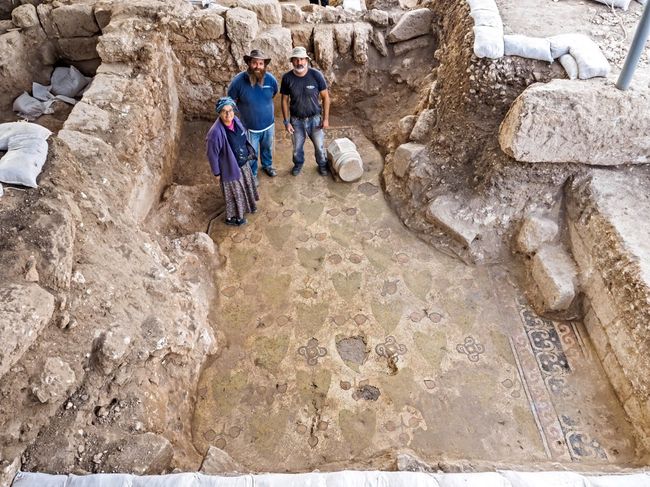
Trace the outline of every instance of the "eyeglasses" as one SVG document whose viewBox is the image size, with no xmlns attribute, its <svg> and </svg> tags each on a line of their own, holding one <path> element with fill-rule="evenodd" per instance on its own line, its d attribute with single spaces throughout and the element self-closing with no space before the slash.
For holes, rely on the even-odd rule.
<svg viewBox="0 0 650 487">
<path fill-rule="evenodd" d="M 229 108 L 225 108 L 223 109 L 222 109 L 221 113 L 229 114 L 234 113 L 234 110 L 232 108 L 228 109 Z"/>
</svg>

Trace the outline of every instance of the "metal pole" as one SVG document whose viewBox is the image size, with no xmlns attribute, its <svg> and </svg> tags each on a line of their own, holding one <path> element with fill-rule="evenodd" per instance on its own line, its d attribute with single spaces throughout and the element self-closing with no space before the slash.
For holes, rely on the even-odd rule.
<svg viewBox="0 0 650 487">
<path fill-rule="evenodd" d="M 643 13 L 637 28 L 625 62 L 616 84 L 617 88 L 624 91 L 628 89 L 632 79 L 633 75 L 650 33 L 650 0 L 644 7 Z"/>
</svg>

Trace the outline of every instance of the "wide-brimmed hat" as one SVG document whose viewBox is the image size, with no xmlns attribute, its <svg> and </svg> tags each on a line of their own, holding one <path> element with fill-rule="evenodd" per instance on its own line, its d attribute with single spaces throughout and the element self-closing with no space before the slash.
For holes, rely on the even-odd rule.
<svg viewBox="0 0 650 487">
<path fill-rule="evenodd" d="M 256 49 L 252 49 L 249 55 L 244 55 L 244 60 L 247 65 L 251 60 L 252 59 L 262 59 L 265 63 L 265 65 L 267 65 L 271 62 L 271 58 L 267 57 L 265 53 L 263 51 Z"/>
<path fill-rule="evenodd" d="M 293 48 L 289 57 L 290 61 L 293 58 L 306 58 L 311 60 L 311 59 L 308 55 L 305 47 L 298 46 L 300 47 L 297 47 Z"/>
</svg>

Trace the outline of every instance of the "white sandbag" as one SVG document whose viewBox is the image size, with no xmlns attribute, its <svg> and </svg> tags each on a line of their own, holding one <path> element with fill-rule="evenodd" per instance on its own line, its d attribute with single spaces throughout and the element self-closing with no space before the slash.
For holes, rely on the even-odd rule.
<svg viewBox="0 0 650 487">
<path fill-rule="evenodd" d="M 72 474 L 70 474 L 65 487 L 131 487 L 132 485 L 133 475 L 127 474 L 100 474 L 80 476 Z"/>
<path fill-rule="evenodd" d="M 13 103 L 13 110 L 19 114 L 23 118 L 27 120 L 34 120 L 44 114 L 48 114 L 54 112 L 51 107 L 52 101 L 43 102 L 31 96 L 28 93 L 25 92 L 15 99 Z"/>
<path fill-rule="evenodd" d="M 648 487 L 650 484 L 650 474 L 642 473 L 637 474 L 617 475 L 591 476 L 586 477 L 589 487 Z"/>
<path fill-rule="evenodd" d="M 87 77 L 86 77 L 73 66 L 68 67 L 56 67 L 51 78 L 52 93 L 56 95 L 62 95 L 74 98 L 79 95 L 92 79 Z"/>
<path fill-rule="evenodd" d="M 45 86 L 40 84 L 36 82 L 32 82 L 32 96 L 38 100 L 42 101 L 46 101 L 50 100 L 54 98 L 54 96 L 51 92 L 51 85 Z"/>
<path fill-rule="evenodd" d="M 556 59 L 563 55 L 568 54 L 571 46 L 580 44 L 589 40 L 590 38 L 586 35 L 574 33 L 569 33 L 567 34 L 561 34 L 554 36 L 548 38 L 550 45 L 552 58 Z"/>
<path fill-rule="evenodd" d="M 475 38 L 474 43 L 474 52 L 477 57 L 482 58 L 486 57 L 488 58 L 495 59 L 503 57 L 504 53 L 503 30 L 499 28 L 487 26 L 474 26 L 473 29 Z"/>
<path fill-rule="evenodd" d="M 550 41 L 545 38 L 539 38 L 522 35 L 504 35 L 504 51 L 505 55 L 513 55 L 531 59 L 535 59 L 552 63 L 553 59 L 551 52 Z"/>
<path fill-rule="evenodd" d="M 0 150 L 7 151 L 9 144 L 9 140 L 16 135 L 29 135 L 46 140 L 53 132 L 42 126 L 34 123 L 24 122 L 9 122 L 0 124 Z"/>
<path fill-rule="evenodd" d="M 570 47 L 569 52 L 575 60 L 578 66 L 578 77 L 583 80 L 595 77 L 606 77 L 610 70 L 610 65 L 597 44 L 589 38 L 586 40 Z"/>
<path fill-rule="evenodd" d="M 473 11 L 476 9 L 485 9 L 492 10 L 498 12 L 498 8 L 496 4 L 495 0 L 467 0 L 471 11 Z"/>
<path fill-rule="evenodd" d="M 504 471 L 499 471 L 510 483 L 512 487 L 547 487 L 551 486 L 556 487 L 589 487 L 583 476 L 573 472 L 526 472 Z"/>
<path fill-rule="evenodd" d="M 4 190 L 2 184 L 0 184 L 0 196 L 1 198 L 4 194 Z"/>
<path fill-rule="evenodd" d="M 471 11 L 471 16 L 473 17 L 475 26 L 487 26 L 492 27 L 503 28 L 503 25 L 501 17 L 498 11 L 490 9 L 479 8 Z"/>
<path fill-rule="evenodd" d="M 35 188 L 38 186 L 36 180 L 47 158 L 48 147 L 47 140 L 29 135 L 15 135 L 10 139 L 7 152 L 0 160 L 0 181 L 9 184 L 15 184 Z"/>
<path fill-rule="evenodd" d="M 647 0 L 635 0 L 642 5 L 646 5 Z"/>
<path fill-rule="evenodd" d="M 18 472 L 15 477 L 11 487 L 65 487 L 66 481 L 68 477 L 65 475 L 55 475 L 27 472 Z"/>
<path fill-rule="evenodd" d="M 606 5 L 616 7 L 614 8 L 619 8 L 625 11 L 628 10 L 629 5 L 631 2 L 631 0 L 595 0 L 598 2 Z"/>
<path fill-rule="evenodd" d="M 574 58 L 569 54 L 565 54 L 559 57 L 559 61 L 561 65 L 564 69 L 567 75 L 570 80 L 574 80 L 578 78 L 578 66 Z"/>
</svg>

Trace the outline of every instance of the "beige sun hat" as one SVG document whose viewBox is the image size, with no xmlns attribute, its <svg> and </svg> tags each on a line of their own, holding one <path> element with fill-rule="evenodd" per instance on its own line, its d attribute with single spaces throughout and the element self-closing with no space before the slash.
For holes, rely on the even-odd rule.
<svg viewBox="0 0 650 487">
<path fill-rule="evenodd" d="M 306 58 L 311 60 L 311 59 L 308 55 L 305 47 L 299 46 L 294 48 L 293 49 L 289 57 L 290 61 L 293 58 Z"/>
</svg>

